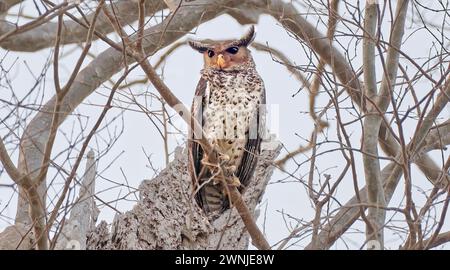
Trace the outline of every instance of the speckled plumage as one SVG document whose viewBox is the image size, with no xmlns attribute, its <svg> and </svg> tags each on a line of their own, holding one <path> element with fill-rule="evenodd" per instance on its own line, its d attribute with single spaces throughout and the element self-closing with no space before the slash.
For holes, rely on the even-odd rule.
<svg viewBox="0 0 450 270">
<path fill-rule="evenodd" d="M 228 165 L 237 167 L 233 172 L 235 172 L 241 160 L 247 138 L 250 120 L 255 117 L 259 106 L 262 102 L 263 83 L 254 68 L 250 67 L 237 72 L 224 72 L 208 69 L 202 71 L 202 76 L 207 82 L 205 97 L 205 105 L 203 109 L 203 129 L 208 139 L 213 145 L 217 145 L 221 153 L 229 156 Z"/>
<path fill-rule="evenodd" d="M 192 109 L 193 115 L 202 125 L 204 133 L 207 139 L 219 152 L 221 161 L 228 174 L 238 178 L 240 182 L 239 191 L 243 191 L 253 173 L 259 153 L 264 124 L 263 120 L 265 101 L 265 91 L 263 82 L 256 70 L 249 51 L 247 51 L 244 59 L 224 69 L 206 65 L 201 72 L 201 76 L 196 93 L 197 98 L 193 102 Z M 217 177 L 213 176 L 207 166 L 203 164 L 204 155 L 202 149 L 191 137 L 190 144 L 190 155 L 191 173 L 196 191 L 196 200 L 206 213 L 219 213 L 230 206 L 225 191 Z"/>
</svg>

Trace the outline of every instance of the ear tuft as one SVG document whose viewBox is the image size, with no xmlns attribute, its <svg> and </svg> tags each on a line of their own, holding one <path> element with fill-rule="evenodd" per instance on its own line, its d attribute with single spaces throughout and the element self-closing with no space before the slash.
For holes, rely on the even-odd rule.
<svg viewBox="0 0 450 270">
<path fill-rule="evenodd" d="M 209 49 L 205 46 L 205 45 L 198 41 L 192 40 L 188 40 L 188 44 L 195 50 L 196 50 L 201 53 L 203 53 Z"/>
<path fill-rule="evenodd" d="M 245 35 L 238 40 L 238 45 L 241 46 L 247 47 L 254 39 L 256 35 L 256 33 L 254 25 L 252 25 L 249 29 Z"/>
</svg>

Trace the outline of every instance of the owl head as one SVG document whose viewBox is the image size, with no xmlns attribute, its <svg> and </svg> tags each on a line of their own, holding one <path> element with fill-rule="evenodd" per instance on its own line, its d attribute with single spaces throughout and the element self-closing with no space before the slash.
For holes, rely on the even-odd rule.
<svg viewBox="0 0 450 270">
<path fill-rule="evenodd" d="M 254 26 L 251 26 L 247 33 L 239 39 L 235 40 L 216 41 L 208 40 L 199 41 L 189 40 L 189 45 L 194 49 L 203 54 L 204 60 L 204 67 L 227 71 L 239 69 L 241 67 L 253 62 L 250 51 L 248 49 L 249 44 L 255 39 L 255 31 Z"/>
</svg>

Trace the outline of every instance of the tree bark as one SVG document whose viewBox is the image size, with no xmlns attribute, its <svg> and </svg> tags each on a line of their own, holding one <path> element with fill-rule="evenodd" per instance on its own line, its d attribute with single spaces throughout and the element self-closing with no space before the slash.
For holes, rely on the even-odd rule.
<svg viewBox="0 0 450 270">
<path fill-rule="evenodd" d="M 87 236 L 87 249 L 203 249 L 247 249 L 249 245 L 249 237 L 244 224 L 235 208 L 229 209 L 216 218 L 207 217 L 204 213 L 196 204 L 193 198 L 191 182 L 187 167 L 187 151 L 177 147 L 174 160 L 158 176 L 151 180 L 144 180 L 140 186 L 140 199 L 132 210 L 116 216 L 109 231 L 107 224 L 103 221 Z M 256 208 L 263 195 L 274 169 L 273 161 L 278 155 L 281 149 L 281 145 L 274 141 L 263 142 L 263 149 L 254 175 L 244 193 L 243 198 L 255 219 L 259 216 L 259 212 Z"/>
</svg>

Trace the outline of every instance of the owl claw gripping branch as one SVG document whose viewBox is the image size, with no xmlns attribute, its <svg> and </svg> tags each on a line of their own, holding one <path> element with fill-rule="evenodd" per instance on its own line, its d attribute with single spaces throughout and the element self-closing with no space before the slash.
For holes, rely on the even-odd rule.
<svg viewBox="0 0 450 270">
<path fill-rule="evenodd" d="M 242 38 L 236 40 L 216 41 L 207 40 L 203 41 L 189 41 L 190 46 L 202 54 L 204 61 L 204 68 L 201 72 L 201 77 L 196 90 L 191 110 L 194 118 L 201 124 L 206 138 L 219 154 L 220 167 L 225 171 L 217 173 L 219 165 L 209 163 L 200 145 L 196 141 L 192 131 L 189 140 L 189 169 L 194 185 L 194 189 L 199 191 L 194 195 L 198 204 L 208 216 L 217 216 L 229 207 L 228 193 L 222 178 L 225 174 L 231 180 L 229 185 L 234 186 L 242 193 L 252 178 L 260 151 L 261 142 L 265 128 L 264 120 L 265 104 L 265 90 L 263 82 L 256 70 L 255 65 L 248 47 L 255 37 L 255 31 L 253 25 Z"/>
</svg>

